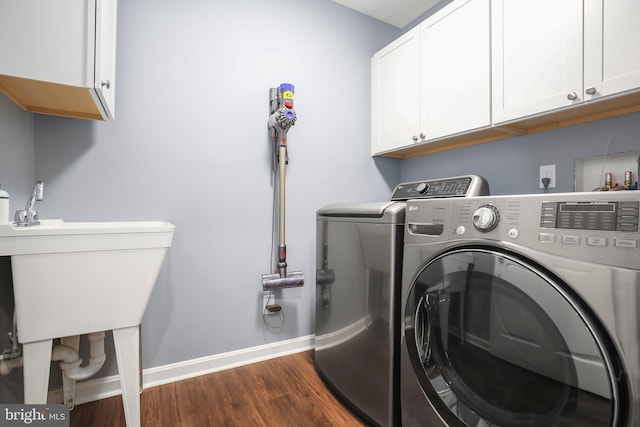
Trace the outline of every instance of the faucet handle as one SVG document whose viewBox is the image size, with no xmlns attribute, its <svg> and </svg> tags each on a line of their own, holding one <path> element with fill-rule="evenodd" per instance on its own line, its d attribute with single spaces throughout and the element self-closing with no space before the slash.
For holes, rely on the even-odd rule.
<svg viewBox="0 0 640 427">
<path fill-rule="evenodd" d="M 17 210 L 15 213 L 14 220 L 16 224 L 17 225 L 21 225 L 25 224 L 27 216 L 27 214 L 26 210 Z"/>
<path fill-rule="evenodd" d="M 32 192 L 31 196 L 27 202 L 25 209 L 16 211 L 15 216 L 15 225 L 20 226 L 32 226 L 40 224 L 39 217 L 34 208 L 35 202 L 43 200 L 43 193 L 44 181 L 37 181 Z"/>
<path fill-rule="evenodd" d="M 37 181 L 37 182 L 34 189 L 35 196 L 35 200 L 37 201 L 41 201 L 43 200 L 43 196 L 44 182 L 42 181 Z"/>
</svg>

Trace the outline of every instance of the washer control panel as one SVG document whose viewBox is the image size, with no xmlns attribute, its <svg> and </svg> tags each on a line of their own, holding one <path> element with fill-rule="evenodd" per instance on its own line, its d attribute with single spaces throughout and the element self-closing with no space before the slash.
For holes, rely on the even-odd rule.
<svg viewBox="0 0 640 427">
<path fill-rule="evenodd" d="M 595 202 L 546 202 L 542 204 L 540 226 L 544 228 L 551 228 L 581 230 L 608 231 L 623 231 L 638 232 L 640 203 L 636 201 L 597 201 Z"/>
<path fill-rule="evenodd" d="M 489 195 L 489 187 L 487 181 L 482 177 L 475 175 L 462 176 L 430 180 L 407 182 L 399 184 L 395 189 L 390 198 L 391 201 L 404 201 L 412 199 L 437 198 L 450 197 L 460 197 L 483 196 Z"/>
<path fill-rule="evenodd" d="M 454 244 L 485 243 L 516 245 L 556 256 L 577 259 L 584 261 L 640 270 L 640 191 L 611 191 L 607 192 L 566 193 L 454 198 L 415 199 L 407 201 L 405 239 L 405 244 L 440 242 Z"/>
</svg>

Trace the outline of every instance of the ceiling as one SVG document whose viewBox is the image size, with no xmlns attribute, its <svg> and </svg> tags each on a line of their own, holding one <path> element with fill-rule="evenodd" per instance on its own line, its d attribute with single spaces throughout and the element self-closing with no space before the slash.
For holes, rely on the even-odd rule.
<svg viewBox="0 0 640 427">
<path fill-rule="evenodd" d="M 408 24 L 432 7 L 437 4 L 441 0 L 331 0 L 337 3 L 372 17 L 402 29 Z"/>
</svg>

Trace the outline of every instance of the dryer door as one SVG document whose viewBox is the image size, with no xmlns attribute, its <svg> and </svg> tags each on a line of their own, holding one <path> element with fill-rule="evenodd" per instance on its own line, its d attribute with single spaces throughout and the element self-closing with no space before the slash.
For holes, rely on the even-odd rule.
<svg viewBox="0 0 640 427">
<path fill-rule="evenodd" d="M 597 326 L 561 283 L 531 263 L 509 253 L 479 247 L 453 250 L 430 261 L 417 276 L 409 293 L 404 318 L 404 334 L 412 364 L 421 386 L 433 406 L 449 426 L 569 426 L 592 427 L 615 426 L 619 419 L 618 392 L 611 356 Z"/>
</svg>

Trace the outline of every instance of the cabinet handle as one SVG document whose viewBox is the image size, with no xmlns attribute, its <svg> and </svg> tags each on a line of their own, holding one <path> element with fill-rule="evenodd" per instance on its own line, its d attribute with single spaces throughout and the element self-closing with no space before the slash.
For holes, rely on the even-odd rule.
<svg viewBox="0 0 640 427">
<path fill-rule="evenodd" d="M 418 137 L 414 135 L 412 138 L 413 141 L 416 142 L 418 141 Z"/>
<path fill-rule="evenodd" d="M 574 92 L 569 92 L 571 93 L 567 94 L 567 99 L 572 101 L 577 99 L 577 94 Z"/>
<path fill-rule="evenodd" d="M 425 139 L 425 134 L 423 133 L 421 133 L 420 136 L 421 139 Z"/>
<path fill-rule="evenodd" d="M 107 81 L 101 81 L 101 85 L 103 88 L 110 89 L 110 80 L 105 80 Z"/>
<path fill-rule="evenodd" d="M 588 87 L 585 92 L 589 95 L 593 95 L 596 94 L 597 91 L 595 87 Z"/>
</svg>

